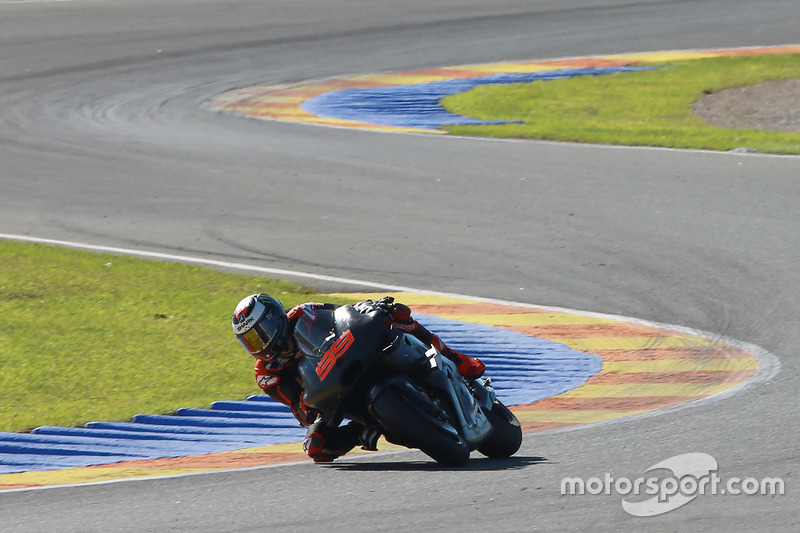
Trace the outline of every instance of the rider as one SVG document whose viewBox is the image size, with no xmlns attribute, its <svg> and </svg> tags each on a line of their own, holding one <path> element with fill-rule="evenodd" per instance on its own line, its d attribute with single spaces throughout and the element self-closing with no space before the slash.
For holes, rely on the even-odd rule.
<svg viewBox="0 0 800 533">
<path fill-rule="evenodd" d="M 297 367 L 298 347 L 293 334 L 296 322 L 305 312 L 313 317 L 316 310 L 335 310 L 339 305 L 327 303 L 306 303 L 296 306 L 287 313 L 280 302 L 266 293 L 247 296 L 239 302 L 232 316 L 232 327 L 239 341 L 256 360 L 255 375 L 258 386 L 274 399 L 289 407 L 301 426 L 309 426 L 303 445 L 306 452 L 315 462 L 328 462 L 346 453 L 366 438 L 362 436 L 363 427 L 354 421 L 338 428 L 325 425 L 319 413 L 305 404 L 302 397 L 303 390 Z M 458 371 L 464 378 L 475 379 L 483 374 L 485 366 L 479 359 L 467 356 L 448 347 L 436 336 L 416 321 L 407 306 L 394 302 L 393 297 L 384 297 L 375 302 L 368 300 L 356 303 L 353 308 L 362 313 L 380 310 L 385 313 L 387 326 L 399 329 L 416 337 L 428 346 L 434 346 L 446 357 L 456 363 Z"/>
</svg>

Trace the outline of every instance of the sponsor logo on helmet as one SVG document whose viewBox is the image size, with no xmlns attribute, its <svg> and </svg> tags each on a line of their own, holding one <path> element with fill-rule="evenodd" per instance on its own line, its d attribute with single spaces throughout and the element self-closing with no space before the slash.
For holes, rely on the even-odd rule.
<svg viewBox="0 0 800 533">
<path fill-rule="evenodd" d="M 234 324 L 234 331 L 237 333 L 243 333 L 249 329 L 256 320 L 251 316 L 236 324 Z"/>
<path fill-rule="evenodd" d="M 249 296 L 241 301 L 234 312 L 232 319 L 232 325 L 233 331 L 237 334 L 241 334 L 247 331 L 254 326 L 256 322 L 262 318 L 266 311 L 265 306 L 261 303 L 253 296 Z"/>
</svg>

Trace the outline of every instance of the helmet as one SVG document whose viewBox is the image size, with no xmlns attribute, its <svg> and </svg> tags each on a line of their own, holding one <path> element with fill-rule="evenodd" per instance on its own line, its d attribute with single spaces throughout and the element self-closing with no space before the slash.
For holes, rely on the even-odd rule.
<svg viewBox="0 0 800 533">
<path fill-rule="evenodd" d="M 288 326 L 288 320 L 282 304 L 275 298 L 263 293 L 246 297 L 239 302 L 232 316 L 232 328 L 238 339 L 249 353 L 269 361 L 286 351 L 290 347 L 286 337 Z"/>
</svg>

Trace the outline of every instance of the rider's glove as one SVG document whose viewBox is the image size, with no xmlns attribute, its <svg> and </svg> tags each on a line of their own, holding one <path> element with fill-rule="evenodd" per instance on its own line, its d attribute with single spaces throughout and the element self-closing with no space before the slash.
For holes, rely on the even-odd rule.
<svg viewBox="0 0 800 533">
<path fill-rule="evenodd" d="M 390 296 L 384 296 L 375 302 L 375 305 L 379 308 L 389 311 L 391 311 L 393 307 L 394 298 Z"/>
<path fill-rule="evenodd" d="M 393 303 L 395 298 L 389 296 L 385 296 L 375 301 L 368 299 L 355 303 L 353 306 L 359 313 L 365 314 L 373 311 L 380 310 L 391 312 L 394 307 Z"/>
<path fill-rule="evenodd" d="M 356 311 L 362 314 L 366 314 L 377 309 L 377 307 L 374 301 L 370 299 L 368 299 L 355 303 L 353 306 Z"/>
</svg>

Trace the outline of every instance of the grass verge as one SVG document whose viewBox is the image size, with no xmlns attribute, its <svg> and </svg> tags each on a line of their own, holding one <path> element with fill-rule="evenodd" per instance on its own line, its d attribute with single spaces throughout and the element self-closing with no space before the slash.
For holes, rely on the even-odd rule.
<svg viewBox="0 0 800 533">
<path fill-rule="evenodd" d="M 480 119 L 518 121 L 522 123 L 495 125 L 449 126 L 446 130 L 452 134 L 490 137 L 523 138 L 593 143 L 719 150 L 742 149 L 755 152 L 800 154 L 800 133 L 785 133 L 755 130 L 735 130 L 713 127 L 691 114 L 692 104 L 706 93 L 726 88 L 752 85 L 763 81 L 800 78 L 800 54 L 766 56 L 723 57 L 666 63 L 656 70 L 507 85 L 484 86 L 444 98 L 441 103 L 451 112 Z"/>
<path fill-rule="evenodd" d="M 165 414 L 181 407 L 205 407 L 215 400 L 243 398 L 258 391 L 251 376 L 254 360 L 245 353 L 231 332 L 230 316 L 239 300 L 248 294 L 265 291 L 279 298 L 285 306 L 323 298 L 307 288 L 262 278 L 216 272 L 208 268 L 87 252 L 43 245 L 0 240 L 0 431 L 24 431 L 42 425 L 76 426 L 92 420 L 127 420 L 136 413 Z"/>
</svg>

